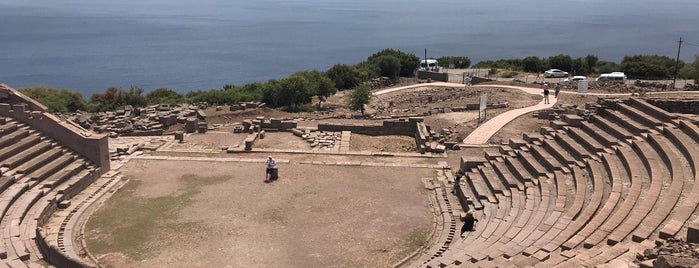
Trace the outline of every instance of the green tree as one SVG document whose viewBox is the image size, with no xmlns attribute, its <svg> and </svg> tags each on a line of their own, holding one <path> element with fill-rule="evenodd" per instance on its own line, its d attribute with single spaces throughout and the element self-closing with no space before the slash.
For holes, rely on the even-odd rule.
<svg viewBox="0 0 699 268">
<path fill-rule="evenodd" d="M 598 73 L 609 73 L 622 70 L 621 69 L 621 67 L 617 63 L 609 61 L 599 61 L 595 64 L 595 68 Z"/>
<path fill-rule="evenodd" d="M 349 95 L 348 102 L 349 109 L 355 111 L 359 110 L 364 115 L 364 105 L 368 104 L 372 96 L 371 90 L 369 86 L 364 83 L 351 91 Z"/>
<path fill-rule="evenodd" d="M 694 61 L 690 64 L 686 64 L 680 71 L 680 77 L 682 77 L 688 79 L 693 79 L 695 84 L 699 84 L 699 55 L 695 55 Z"/>
<path fill-rule="evenodd" d="M 334 83 L 337 89 L 342 90 L 350 89 L 355 87 L 359 85 L 363 80 L 362 74 L 357 68 L 353 66 L 349 66 L 342 64 L 336 64 L 327 71 L 326 74 Z"/>
<path fill-rule="evenodd" d="M 562 54 L 561 54 L 548 58 L 548 63 L 550 68 L 559 69 L 566 71 L 571 71 L 571 68 L 573 64 L 573 59 L 568 55 Z"/>
<path fill-rule="evenodd" d="M 675 69 L 675 60 L 666 56 L 654 55 L 636 55 L 632 56 L 625 56 L 621 63 L 622 70 L 630 77 L 653 79 L 663 79 L 672 77 Z M 679 61 L 679 67 L 682 68 L 685 62 Z"/>
<path fill-rule="evenodd" d="M 454 68 L 467 68 L 471 65 L 471 61 L 470 58 L 463 56 L 444 56 L 437 59 L 437 62 L 438 60 L 440 66 L 448 66 L 453 64 Z"/>
<path fill-rule="evenodd" d="M 319 98 L 318 108 L 320 108 L 322 102 L 326 100 L 330 96 L 331 96 L 337 92 L 337 90 L 332 80 L 322 73 L 314 70 L 315 71 L 307 71 L 294 74 L 302 77 L 309 82 L 309 93 Z"/>
<path fill-rule="evenodd" d="M 543 64 L 542 60 L 538 57 L 534 56 L 530 56 L 525 58 L 521 60 L 522 66 L 522 70 L 526 72 L 535 73 L 539 73 L 543 71 Z"/>
<path fill-rule="evenodd" d="M 597 56 L 590 54 L 589 54 L 584 58 L 586 69 L 587 67 L 587 74 L 594 73 L 595 71 L 595 67 L 597 64 L 597 63 L 599 60 Z"/>
<path fill-rule="evenodd" d="M 310 86 L 309 82 L 304 78 L 300 76 L 290 76 L 281 80 L 280 80 L 278 96 L 278 104 L 281 106 L 286 106 L 288 111 L 299 111 L 299 105 L 311 102 L 312 94 L 309 90 Z"/>
<path fill-rule="evenodd" d="M 413 77 L 415 74 L 415 72 L 419 66 L 419 57 L 411 53 L 410 54 L 397 50 L 392 49 L 388 48 L 390 49 L 385 49 L 370 56 L 367 60 L 371 62 L 376 58 L 383 56 L 392 56 L 396 58 L 400 61 L 400 67 L 399 76 L 406 77 Z"/>
<path fill-rule="evenodd" d="M 183 102 L 183 96 L 175 91 L 171 89 L 165 88 L 158 88 L 146 94 L 145 97 L 147 103 L 152 105 L 155 104 L 177 104 Z"/>
<path fill-rule="evenodd" d="M 397 79 L 400 74 L 401 70 L 401 63 L 399 59 L 393 56 L 384 55 L 372 59 L 371 61 L 374 65 L 378 67 L 381 76 L 386 76 L 393 80 Z"/>
<path fill-rule="evenodd" d="M 50 112 L 58 113 L 73 112 L 86 109 L 86 105 L 85 101 L 80 93 L 66 89 L 61 89 L 46 87 L 32 87 L 30 88 L 24 88 L 19 90 L 20 92 L 46 106 Z"/>
</svg>

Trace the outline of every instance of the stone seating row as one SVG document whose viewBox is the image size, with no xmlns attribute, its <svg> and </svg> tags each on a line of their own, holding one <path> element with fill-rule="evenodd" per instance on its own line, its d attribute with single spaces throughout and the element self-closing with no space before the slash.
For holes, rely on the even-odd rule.
<svg viewBox="0 0 699 268">
<path fill-rule="evenodd" d="M 485 243 L 489 237 L 477 237 L 476 244 L 488 254 L 480 252 L 469 252 L 470 261 L 493 260 L 500 256 L 511 259 L 520 253 L 546 263 L 547 254 L 560 248 L 565 253 L 560 262 L 550 262 L 546 264 L 570 263 L 583 258 L 573 258 L 578 254 L 592 261 L 585 263 L 603 263 L 626 253 L 629 249 L 625 244 L 615 245 L 630 240 L 638 242 L 648 239 L 659 230 L 661 236 L 668 237 L 677 233 L 697 206 L 699 193 L 690 197 L 687 193 L 699 192 L 699 183 L 692 183 L 692 189 L 685 189 L 683 181 L 697 178 L 696 168 L 699 134 L 696 125 L 682 121 L 674 121 L 675 127 L 666 122 L 677 117 L 661 110 L 646 114 L 648 103 L 632 101 L 632 104 L 619 104 L 619 110 L 606 113 L 609 118 L 592 115 L 592 122 L 582 122 L 579 128 L 557 124 L 556 130 L 542 130 L 543 138 L 529 139 L 529 143 L 512 150 L 501 156 L 490 155 L 490 163 L 478 168 L 487 185 L 498 181 L 511 190 L 511 198 L 500 199 L 514 205 L 521 190 L 517 186 L 530 182 L 531 186 L 538 184 L 540 193 L 547 189 L 551 206 L 539 205 L 536 209 L 550 214 L 539 219 L 527 220 L 537 227 L 528 235 L 522 235 L 514 242 L 515 235 L 508 236 L 509 241 L 503 244 Z M 541 176 L 534 179 L 540 170 L 521 156 L 535 156 L 547 176 L 556 179 L 565 177 L 564 167 L 568 165 L 575 180 L 576 198 L 564 205 L 567 209 L 560 211 L 561 193 L 568 191 L 557 181 L 551 185 Z M 574 159 L 557 152 L 564 147 L 574 152 Z M 683 167 L 680 160 L 685 156 L 692 167 Z M 504 225 L 494 219 L 494 233 Z M 499 209 L 503 206 L 501 202 L 497 204 L 485 204 L 484 209 L 495 206 Z M 540 237 L 526 247 L 529 237 Z M 589 182 L 592 188 L 587 197 L 587 188 L 584 184 Z M 479 191 L 495 191 L 496 187 L 488 187 Z M 683 192 L 689 197 L 678 203 Z M 580 160 L 585 160 L 586 168 L 581 168 Z M 509 232 L 519 234 L 522 228 Z M 545 203 L 541 194 L 539 204 Z M 518 180 L 507 179 L 508 175 Z M 630 185 L 622 189 L 623 184 Z"/>
<path fill-rule="evenodd" d="M 44 223 L 39 220 L 39 214 L 50 215 L 57 207 L 57 195 L 61 198 L 66 198 L 65 193 L 75 194 L 96 174 L 95 169 L 88 161 L 75 155 L 26 125 L 3 118 L 0 125 L 0 201 L 0 230 L 2 230 L 2 240 L 0 240 L 0 263 L 13 267 L 43 267 L 39 262 L 43 261 L 44 256 L 36 239 L 37 229 Z M 47 210 L 51 205 L 55 208 Z"/>
</svg>

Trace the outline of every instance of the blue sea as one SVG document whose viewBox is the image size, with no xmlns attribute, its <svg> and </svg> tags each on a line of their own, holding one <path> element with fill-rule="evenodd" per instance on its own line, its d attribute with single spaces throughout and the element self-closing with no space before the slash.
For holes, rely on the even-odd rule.
<svg viewBox="0 0 699 268">
<path fill-rule="evenodd" d="M 675 58 L 680 36 L 688 42 L 682 49 L 681 59 L 690 62 L 699 51 L 699 32 L 699 0 L 561 0 L 506 1 L 502 0 L 417 0 L 409 1 L 387 0 L 166 0 L 124 0 L 118 1 L 72 0 L 0 0 L 0 82 L 18 88 L 43 85 L 80 91 L 86 98 L 111 86 L 124 87 L 139 86 L 147 91 L 163 87 L 183 92 L 278 79 L 302 70 L 325 70 L 337 63 L 355 64 L 383 48 L 393 48 L 423 56 L 425 48 L 429 57 L 452 56 L 468 56 L 474 61 L 531 56 L 547 57 L 563 53 L 578 57 L 593 54 L 604 60 L 620 61 L 624 55 L 659 54 Z"/>
</svg>

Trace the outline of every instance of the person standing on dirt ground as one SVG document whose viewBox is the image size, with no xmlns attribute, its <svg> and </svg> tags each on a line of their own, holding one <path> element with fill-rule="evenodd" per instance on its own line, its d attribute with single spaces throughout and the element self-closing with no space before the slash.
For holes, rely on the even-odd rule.
<svg viewBox="0 0 699 268">
<path fill-rule="evenodd" d="M 554 95 L 556 99 L 557 97 L 560 92 L 560 84 L 558 83 L 556 83 L 554 90 Z"/>
<path fill-rule="evenodd" d="M 464 220 L 464 223 L 461 229 L 461 237 L 465 237 L 464 234 L 466 232 L 470 232 L 476 230 L 474 229 L 478 221 L 474 216 L 474 212 L 473 210 L 469 210 Z"/>
<path fill-rule="evenodd" d="M 544 101 L 545 104 L 549 104 L 549 87 L 548 83 L 544 83 L 543 87 Z"/>
<path fill-rule="evenodd" d="M 264 182 L 269 182 L 273 179 L 272 175 L 273 176 L 274 169 L 276 169 L 276 160 L 270 155 L 265 162 L 266 168 L 266 178 Z"/>
<path fill-rule="evenodd" d="M 456 194 L 457 189 L 460 187 L 460 181 L 461 179 L 464 175 L 463 171 L 460 168 L 455 175 L 455 180 L 452 191 L 451 192 L 452 194 Z"/>
</svg>

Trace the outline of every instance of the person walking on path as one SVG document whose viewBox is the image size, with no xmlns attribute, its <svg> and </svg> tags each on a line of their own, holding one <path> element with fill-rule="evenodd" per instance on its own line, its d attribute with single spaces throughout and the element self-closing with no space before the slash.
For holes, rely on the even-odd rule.
<svg viewBox="0 0 699 268">
<path fill-rule="evenodd" d="M 469 210 L 464 220 L 464 223 L 461 229 L 461 237 L 465 237 L 464 234 L 466 232 L 475 231 L 474 227 L 475 227 L 478 221 L 474 216 L 474 212 L 473 210 Z"/>
<path fill-rule="evenodd" d="M 543 87 L 544 101 L 545 104 L 549 104 L 549 87 L 548 83 L 544 83 Z"/>
<path fill-rule="evenodd" d="M 264 182 L 266 183 L 271 181 L 275 179 L 276 164 L 276 160 L 270 155 L 266 161 L 265 160 L 266 170 L 266 177 Z"/>
<path fill-rule="evenodd" d="M 560 89 L 560 84 L 558 83 L 556 83 L 554 91 L 554 95 L 556 99 L 559 94 L 560 92 L 561 87 Z"/>
<path fill-rule="evenodd" d="M 456 194 L 457 189 L 460 187 L 460 181 L 461 179 L 464 175 L 463 171 L 460 168 L 455 175 L 455 180 L 452 191 L 451 192 L 452 194 Z"/>
</svg>

